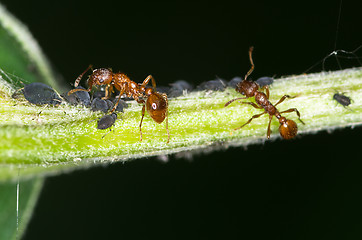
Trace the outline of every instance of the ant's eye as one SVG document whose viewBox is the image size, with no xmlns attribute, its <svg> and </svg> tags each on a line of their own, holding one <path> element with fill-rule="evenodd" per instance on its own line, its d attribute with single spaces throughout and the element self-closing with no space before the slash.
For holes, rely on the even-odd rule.
<svg viewBox="0 0 362 240">
<path fill-rule="evenodd" d="M 152 103 L 152 109 L 156 110 L 157 108 L 157 104 L 156 103 Z"/>
</svg>

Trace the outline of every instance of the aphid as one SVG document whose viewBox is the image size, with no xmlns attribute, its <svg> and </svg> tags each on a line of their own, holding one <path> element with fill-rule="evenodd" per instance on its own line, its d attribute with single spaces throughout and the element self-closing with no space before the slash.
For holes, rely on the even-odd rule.
<svg viewBox="0 0 362 240">
<path fill-rule="evenodd" d="M 117 118 L 117 114 L 115 113 L 111 113 L 113 114 L 105 115 L 98 120 L 97 123 L 97 129 L 103 130 L 109 128 L 111 128 L 114 124 Z M 101 137 L 104 138 L 108 133 Z"/>
<path fill-rule="evenodd" d="M 99 129 L 103 130 L 109 128 L 114 124 L 116 119 L 117 119 L 117 115 L 116 113 L 112 113 L 112 114 L 105 115 L 98 120 L 97 123 L 97 129 Z"/>
<path fill-rule="evenodd" d="M 168 96 L 171 98 L 173 97 L 177 97 L 182 96 L 185 91 L 188 92 L 192 90 L 193 88 L 193 86 L 189 83 L 183 80 L 179 80 L 175 82 L 170 84 L 171 86 Z"/>
<path fill-rule="evenodd" d="M 138 84 L 128 78 L 130 77 L 123 73 L 113 73 L 112 70 L 104 68 L 100 68 L 98 69 L 94 69 L 88 80 L 88 89 L 74 89 L 68 92 L 68 95 L 72 94 L 78 91 L 85 91 L 90 92 L 93 86 L 106 85 L 104 99 L 109 99 L 111 94 L 115 88 L 119 93 L 118 99 L 110 113 L 113 113 L 116 109 L 123 94 L 134 99 L 139 103 L 143 105 L 142 110 L 142 116 L 139 127 L 140 129 L 140 141 L 142 141 L 142 124 L 145 112 L 145 108 L 153 120 L 158 123 L 162 123 L 166 118 L 166 128 L 168 136 L 168 143 L 170 137 L 168 127 L 168 102 L 167 95 L 163 93 L 162 94 L 156 91 L 156 84 L 154 79 L 151 74 L 144 80 L 142 84 Z M 74 86 L 77 87 L 82 77 L 92 66 L 90 65 L 76 80 Z M 152 88 L 146 88 L 147 84 L 152 80 Z"/>
<path fill-rule="evenodd" d="M 98 98 L 94 98 L 91 104 L 91 110 L 94 111 L 101 111 L 105 113 L 107 113 L 108 112 L 110 107 L 109 106 L 106 100 Z M 112 105 L 112 107 L 111 110 L 113 107 Z"/>
<path fill-rule="evenodd" d="M 337 101 L 339 103 L 344 107 L 346 108 L 350 105 L 352 100 L 351 101 L 350 97 L 344 95 L 344 93 L 339 94 L 341 93 L 336 92 L 333 96 L 333 99 Z"/>
<path fill-rule="evenodd" d="M 270 139 L 270 134 L 271 132 L 270 127 L 273 116 L 277 118 L 280 124 L 279 128 L 279 132 L 281 136 L 285 139 L 289 139 L 294 138 L 297 134 L 298 129 L 297 125 L 294 121 L 281 116 L 282 113 L 296 112 L 298 118 L 303 125 L 304 123 L 300 118 L 300 112 L 295 108 L 291 108 L 287 110 L 280 112 L 277 110 L 276 106 L 281 103 L 287 98 L 292 98 L 288 95 L 284 95 L 274 106 L 269 100 L 269 90 L 267 86 L 264 87 L 266 93 L 259 91 L 259 85 L 255 82 L 247 80 L 247 78 L 252 72 L 254 68 L 254 64 L 252 59 L 252 55 L 253 47 L 249 48 L 249 58 L 251 63 L 251 67 L 245 76 L 243 81 L 238 83 L 235 90 L 240 93 L 245 97 L 236 98 L 231 100 L 225 104 L 225 107 L 231 103 L 237 100 L 251 98 L 249 97 L 254 97 L 256 103 L 250 102 L 241 102 L 241 104 L 248 104 L 258 109 L 264 109 L 264 112 L 253 116 L 243 125 L 235 129 L 236 130 L 241 128 L 250 123 L 254 119 L 259 117 L 265 114 L 269 114 L 269 122 L 267 132 L 267 138 Z"/>
<path fill-rule="evenodd" d="M 227 86 L 227 82 L 224 80 L 219 78 L 219 79 L 207 81 L 202 83 L 196 87 L 196 90 L 206 90 L 219 91 L 223 91 Z"/>
<path fill-rule="evenodd" d="M 268 86 L 272 84 L 274 81 L 274 79 L 270 77 L 262 77 L 258 78 L 255 82 L 260 86 L 258 87 L 263 88 L 264 86 Z"/>
<path fill-rule="evenodd" d="M 231 79 L 228 83 L 228 87 L 235 88 L 238 83 L 242 81 L 242 78 L 240 77 L 235 77 Z"/>
<path fill-rule="evenodd" d="M 89 93 L 84 91 L 79 91 L 74 94 L 70 95 L 64 94 L 62 95 L 70 104 L 75 105 L 82 105 L 88 107 L 91 105 L 91 102 Z M 76 88 L 80 88 L 84 89 L 83 87 L 79 86 Z"/>
<path fill-rule="evenodd" d="M 117 112 L 123 112 L 123 109 L 128 107 L 128 103 L 127 105 L 126 101 L 117 99 L 113 99 L 112 103 L 113 105 L 112 110 L 114 106 L 118 101 L 118 104 L 115 110 Z"/>
<path fill-rule="evenodd" d="M 33 104 L 42 105 L 48 104 L 51 105 L 59 105 L 62 101 L 62 99 L 58 93 L 51 87 L 43 83 L 38 82 L 34 82 L 26 85 L 22 88 L 16 91 L 12 96 L 13 98 L 17 98 L 20 92 L 23 94 L 26 100 Z"/>
</svg>

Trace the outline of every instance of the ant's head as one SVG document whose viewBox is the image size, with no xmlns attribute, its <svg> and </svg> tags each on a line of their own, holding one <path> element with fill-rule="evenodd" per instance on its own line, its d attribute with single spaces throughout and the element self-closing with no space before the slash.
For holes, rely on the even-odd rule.
<svg viewBox="0 0 362 240">
<path fill-rule="evenodd" d="M 146 108 L 149 114 L 155 122 L 159 123 L 163 122 L 167 114 L 168 108 L 168 102 L 167 95 L 165 94 L 161 94 L 157 92 L 153 92 L 152 88 L 152 92 L 148 97 L 146 103 Z M 147 90 L 151 88 L 147 88 L 146 90 L 146 94 L 147 94 Z"/>
<path fill-rule="evenodd" d="M 259 88 L 258 84 L 252 81 L 247 80 L 243 80 L 236 85 L 236 89 L 235 90 L 243 95 L 247 97 L 253 97 L 258 90 Z"/>
<path fill-rule="evenodd" d="M 104 68 L 98 68 L 100 69 L 95 69 L 91 75 L 89 79 L 89 81 L 92 81 L 94 85 L 106 85 L 111 83 L 113 78 L 112 70 Z"/>
<path fill-rule="evenodd" d="M 294 138 L 297 134 L 298 129 L 297 124 L 292 120 L 284 118 L 286 117 L 281 117 L 279 120 L 280 123 L 279 130 L 281 137 L 288 140 Z"/>
</svg>

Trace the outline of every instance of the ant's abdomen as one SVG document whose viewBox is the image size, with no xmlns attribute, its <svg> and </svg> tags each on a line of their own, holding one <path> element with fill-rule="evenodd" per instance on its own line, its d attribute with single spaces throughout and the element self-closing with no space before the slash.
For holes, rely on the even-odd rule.
<svg viewBox="0 0 362 240">
<path fill-rule="evenodd" d="M 293 138 L 297 135 L 298 129 L 297 125 L 294 121 L 289 119 L 288 121 L 287 119 L 281 123 L 279 127 L 279 132 L 280 134 L 283 138 L 288 140 Z"/>
<path fill-rule="evenodd" d="M 167 97 L 162 94 L 155 92 L 154 93 L 150 95 L 147 99 L 146 104 L 146 108 L 149 114 L 155 122 L 159 123 L 163 122 L 165 118 L 167 113 L 168 103 Z"/>
</svg>

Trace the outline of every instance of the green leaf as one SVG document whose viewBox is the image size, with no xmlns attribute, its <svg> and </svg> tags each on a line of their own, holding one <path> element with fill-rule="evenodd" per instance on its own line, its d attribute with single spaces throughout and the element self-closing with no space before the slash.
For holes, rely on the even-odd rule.
<svg viewBox="0 0 362 240">
<path fill-rule="evenodd" d="M 38 44 L 29 31 L 27 27 L 6 10 L 4 6 L 0 2 L 0 69 L 2 69 L 1 75 L 8 74 L 4 78 L 6 81 L 10 81 L 15 87 L 22 87 L 21 80 L 26 83 L 35 82 L 42 82 L 47 84 L 60 91 L 60 77 L 55 75 L 55 74 L 52 70 L 49 62 L 40 48 Z M 8 75 L 11 79 L 7 77 Z"/>
<path fill-rule="evenodd" d="M 34 178 L 32 179 L 15 181 L 13 182 L 0 182 L 0 239 L 6 239 L 11 240 L 20 239 L 20 238 L 24 232 L 32 214 L 35 205 L 43 185 L 43 178 Z M 20 170 L 17 170 L 18 174 Z"/>
<path fill-rule="evenodd" d="M 26 27 L 6 10 L 0 2 L 0 96 L 1 99 L 7 99 L 17 89 L 23 87 L 23 83 L 38 82 L 44 82 L 59 90 L 60 88 L 59 76 L 56 81 L 55 75 L 51 69 L 50 65 L 36 42 Z M 0 239 L 20 239 L 23 234 L 30 219 L 35 205 L 43 185 L 44 177 L 36 177 L 29 179 L 23 179 L 21 174 L 22 166 L 16 168 L 5 161 L 0 167 Z M 1 100 L 1 111 L 0 116 L 7 115 L 6 109 L 13 106 L 5 106 Z M 0 124 L 0 132 L 6 131 L 6 127 Z M 5 143 L 0 140 L 0 145 L 4 146 Z"/>
</svg>

